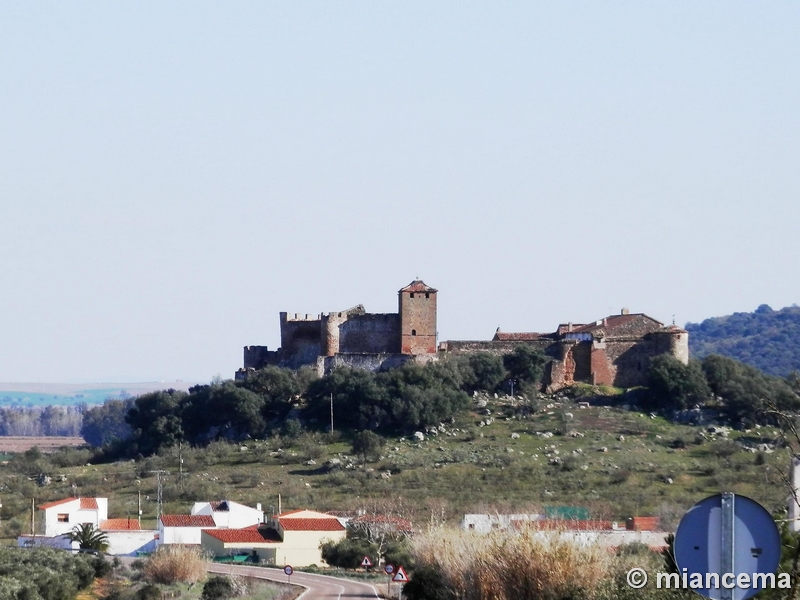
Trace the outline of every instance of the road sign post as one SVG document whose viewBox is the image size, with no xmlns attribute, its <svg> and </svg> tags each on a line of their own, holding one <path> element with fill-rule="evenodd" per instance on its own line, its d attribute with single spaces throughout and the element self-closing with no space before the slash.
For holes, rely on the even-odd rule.
<svg viewBox="0 0 800 600">
<path fill-rule="evenodd" d="M 393 565 L 387 563 L 384 567 L 384 570 L 387 575 L 387 596 L 390 596 L 390 587 L 392 576 L 395 570 Z"/>
<path fill-rule="evenodd" d="M 373 566 L 373 564 L 369 556 L 364 556 L 364 557 L 361 562 L 361 566 L 365 568 L 366 569 Z"/>
<path fill-rule="evenodd" d="M 287 580 L 290 585 L 291 583 L 291 576 L 293 573 L 293 567 L 289 565 L 287 565 L 283 568 L 284 572 L 287 576 Z"/>
<path fill-rule="evenodd" d="M 398 600 L 402 600 L 402 594 L 403 584 L 408 582 L 409 579 L 402 565 L 397 567 L 397 569 L 393 577 L 392 576 L 392 581 L 400 584 L 400 588 Z"/>
</svg>

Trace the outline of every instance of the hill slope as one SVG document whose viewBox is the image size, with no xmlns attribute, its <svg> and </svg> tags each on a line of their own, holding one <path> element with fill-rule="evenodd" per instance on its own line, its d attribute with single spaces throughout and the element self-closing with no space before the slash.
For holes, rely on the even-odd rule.
<svg viewBox="0 0 800 600">
<path fill-rule="evenodd" d="M 700 323 L 687 323 L 685 328 L 689 333 L 690 350 L 693 357 L 700 358 L 713 353 L 731 357 L 753 366 L 771 375 L 786 376 L 792 371 L 800 371 L 800 307 L 794 306 L 775 311 L 767 305 L 761 305 L 752 313 L 735 313 L 731 315 L 706 319 Z"/>
</svg>

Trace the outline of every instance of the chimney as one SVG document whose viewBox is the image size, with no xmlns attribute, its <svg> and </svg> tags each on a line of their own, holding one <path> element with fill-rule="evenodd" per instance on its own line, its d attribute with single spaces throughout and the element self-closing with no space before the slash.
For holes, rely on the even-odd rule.
<svg viewBox="0 0 800 600">
<path fill-rule="evenodd" d="M 629 315 L 630 313 L 629 309 L 627 308 L 622 308 L 621 311 L 621 315 Z"/>
<path fill-rule="evenodd" d="M 572 322 L 569 322 L 568 325 L 568 332 L 572 332 L 573 330 L 573 326 Z"/>
</svg>

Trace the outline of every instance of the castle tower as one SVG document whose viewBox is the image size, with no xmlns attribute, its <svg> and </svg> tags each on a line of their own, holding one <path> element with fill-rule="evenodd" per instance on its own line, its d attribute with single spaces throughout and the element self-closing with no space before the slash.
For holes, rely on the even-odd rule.
<svg viewBox="0 0 800 600">
<path fill-rule="evenodd" d="M 436 353 L 437 332 L 436 324 L 437 310 L 437 290 L 430 287 L 420 280 L 415 280 L 398 292 L 401 337 L 400 352 L 404 354 L 431 354 Z"/>
</svg>

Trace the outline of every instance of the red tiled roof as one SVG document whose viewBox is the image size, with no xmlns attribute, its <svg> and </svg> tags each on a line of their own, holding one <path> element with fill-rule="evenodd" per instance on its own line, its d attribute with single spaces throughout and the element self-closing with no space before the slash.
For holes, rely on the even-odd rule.
<svg viewBox="0 0 800 600">
<path fill-rule="evenodd" d="M 39 510 L 44 510 L 64 504 L 78 500 L 78 498 L 71 497 L 60 500 L 51 502 L 39 505 Z"/>
<path fill-rule="evenodd" d="M 125 518 L 112 518 L 101 522 L 99 526 L 99 530 L 114 531 L 136 531 L 141 530 L 140 524 L 137 519 Z"/>
<path fill-rule="evenodd" d="M 263 543 L 267 542 L 280 543 L 282 541 L 277 531 L 271 528 L 259 527 L 254 525 L 246 528 L 238 529 L 222 529 L 206 530 L 207 534 L 225 543 Z"/>
<path fill-rule="evenodd" d="M 579 327 L 573 327 L 572 333 L 587 333 L 602 329 L 608 331 L 625 325 L 631 322 L 642 318 L 647 319 L 663 327 L 663 324 L 642 313 L 634 313 L 636 314 L 613 315 L 592 323 Z"/>
<path fill-rule="evenodd" d="M 40 511 L 78 500 L 80 500 L 80 509 L 85 510 L 98 510 L 97 498 L 79 498 L 72 497 L 43 504 L 39 506 Z"/>
<path fill-rule="evenodd" d="M 165 527 L 214 527 L 216 526 L 212 516 L 208 515 L 161 515 L 161 521 Z"/>
<path fill-rule="evenodd" d="M 408 285 L 400 290 L 398 292 L 436 292 L 439 291 L 427 285 L 421 280 L 414 280 Z"/>
<path fill-rule="evenodd" d="M 284 530 L 293 531 L 341 531 L 346 530 L 336 518 L 292 518 L 288 519 L 281 519 L 280 523 Z"/>
<path fill-rule="evenodd" d="M 526 526 L 544 530 L 583 531 L 596 531 L 613 530 L 613 524 L 611 521 L 589 520 L 560 520 L 556 519 L 554 520 L 526 521 L 518 520 L 512 521 L 512 525 L 517 528 Z"/>
<path fill-rule="evenodd" d="M 350 523 L 358 524 L 360 523 L 385 525 L 394 528 L 399 531 L 412 531 L 412 525 L 410 521 L 405 519 L 385 515 L 369 514 L 365 514 L 350 520 Z"/>
</svg>

